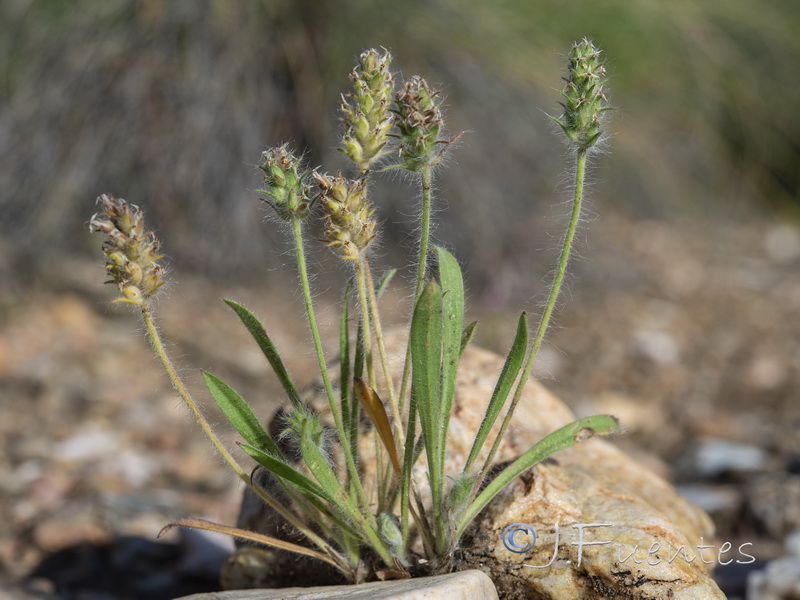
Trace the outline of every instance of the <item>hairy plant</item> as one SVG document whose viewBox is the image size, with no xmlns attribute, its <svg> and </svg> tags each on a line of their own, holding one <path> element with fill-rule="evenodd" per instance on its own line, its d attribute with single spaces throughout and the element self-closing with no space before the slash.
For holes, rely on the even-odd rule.
<svg viewBox="0 0 800 600">
<path fill-rule="evenodd" d="M 243 398 L 223 381 L 209 373 L 202 373 L 210 394 L 241 437 L 240 449 L 274 476 L 292 502 L 286 507 L 258 485 L 218 438 L 169 360 L 153 317 L 152 299 L 165 280 L 155 235 L 145 232 L 141 212 L 136 206 L 105 195 L 97 199 L 101 210 L 90 219 L 90 228 L 107 236 L 104 248 L 111 282 L 120 286 L 121 300 L 139 307 L 150 340 L 169 377 L 211 441 L 240 478 L 306 538 L 307 546 L 198 519 L 184 519 L 168 525 L 206 528 L 319 559 L 339 569 L 348 580 L 360 582 L 380 572 L 384 578 L 447 571 L 462 534 L 485 506 L 507 485 L 539 461 L 590 436 L 620 430 L 615 418 L 603 414 L 578 420 L 546 436 L 489 479 L 489 472 L 527 381 L 556 305 L 580 215 L 587 155 L 602 137 L 606 98 L 603 92 L 604 72 L 599 51 L 586 39 L 571 48 L 562 114 L 556 121 L 566 134 L 576 156 L 573 208 L 547 302 L 537 328 L 529 333 L 527 314 L 521 313 L 513 342 L 462 471 L 451 477 L 445 471 L 448 429 L 461 356 L 470 341 L 476 324 L 464 325 L 464 284 L 456 257 L 443 248 L 429 246 L 432 173 L 455 139 L 443 139 L 442 97 L 420 76 L 411 77 L 395 92 L 389 52 L 365 51 L 352 73 L 353 92 L 342 99 L 344 129 L 341 151 L 353 162 L 354 178 L 305 170 L 300 159 L 284 145 L 262 153 L 265 200 L 280 221 L 287 222 L 292 236 L 307 321 L 333 423 L 332 437 L 318 414 L 303 403 L 279 353 L 259 319 L 243 305 L 225 299 L 261 349 L 283 387 L 291 405 L 282 436 L 293 440 L 301 461 L 287 457 Z M 406 354 L 402 373 L 392 373 L 381 323 L 379 296 L 395 271 L 389 271 L 376 282 L 370 263 L 370 245 L 378 233 L 369 183 L 373 166 L 392 156 L 397 160 L 383 169 L 401 168 L 415 175 L 421 190 L 420 233 L 415 260 L 417 273 Z M 303 226 L 317 209 L 323 213 L 326 241 L 354 270 L 345 288 L 340 331 L 340 387 L 335 390 L 319 332 L 306 260 Z M 374 469 L 365 470 L 359 452 L 361 410 L 372 425 L 377 446 Z M 484 461 L 478 460 L 504 407 L 505 417 Z M 415 481 L 411 469 L 424 453 L 427 462 L 426 481 Z M 357 330 L 353 336 L 349 315 L 351 301 L 358 306 Z M 430 490 L 430 501 L 423 503 L 420 486 Z M 435 276 L 429 273 L 429 258 L 436 260 Z M 341 461 L 332 460 L 332 448 L 340 449 Z"/>
</svg>

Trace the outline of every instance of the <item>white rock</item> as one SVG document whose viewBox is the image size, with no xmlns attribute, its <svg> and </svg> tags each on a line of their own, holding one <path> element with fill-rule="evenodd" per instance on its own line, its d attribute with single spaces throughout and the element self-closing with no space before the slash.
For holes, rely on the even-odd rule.
<svg viewBox="0 0 800 600">
<path fill-rule="evenodd" d="M 712 478 L 727 472 L 755 472 L 764 470 L 767 464 L 767 453 L 759 447 L 742 444 L 719 439 L 705 439 L 700 441 L 693 454 L 693 464 L 699 476 L 705 478 Z"/>
<path fill-rule="evenodd" d="M 321 600 L 328 599 L 351 600 L 497 600 L 498 596 L 496 589 L 487 575 L 479 570 L 469 570 L 446 575 L 393 581 L 367 583 L 359 585 L 339 586 L 326 586 L 306 588 L 286 588 L 274 590 L 260 590 L 215 592 L 211 594 L 198 594 L 186 597 L 182 600 Z"/>
</svg>

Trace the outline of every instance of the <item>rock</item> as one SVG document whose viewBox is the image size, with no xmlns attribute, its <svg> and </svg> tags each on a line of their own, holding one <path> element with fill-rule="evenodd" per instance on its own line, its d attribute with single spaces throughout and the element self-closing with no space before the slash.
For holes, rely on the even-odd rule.
<svg viewBox="0 0 800 600">
<path fill-rule="evenodd" d="M 795 600 L 800 597 L 800 556 L 794 555 L 788 555 L 768 562 L 764 570 L 754 572 L 749 576 L 747 584 L 747 598 L 757 600 Z"/>
<path fill-rule="evenodd" d="M 784 543 L 787 551 L 791 554 L 796 556 L 800 556 L 800 528 L 791 533 L 787 536 Z"/>
<path fill-rule="evenodd" d="M 37 546 L 42 550 L 49 553 L 77 545 L 84 542 L 99 544 L 107 542 L 110 538 L 109 533 L 104 527 L 83 515 L 71 515 L 70 518 L 55 516 L 44 519 L 37 523 L 33 531 L 33 539 Z"/>
<path fill-rule="evenodd" d="M 601 598 L 652 599 L 716 599 L 725 597 L 708 575 L 709 565 L 699 560 L 687 560 L 698 554 L 696 545 L 710 545 L 714 527 L 706 514 L 683 499 L 669 484 L 626 456 L 609 442 L 593 438 L 533 467 L 530 471 L 506 488 L 483 512 L 468 531 L 456 553 L 453 570 L 478 569 L 488 574 L 498 587 L 499 598 L 533 598 L 543 600 L 596 600 Z M 448 436 L 447 473 L 459 473 L 468 454 L 504 360 L 499 355 L 470 346 L 462 359 Z M 573 412 L 535 380 L 530 380 L 498 456 L 498 463 L 514 459 L 545 435 L 574 420 Z M 504 544 L 503 532 L 509 524 L 522 523 L 534 528 L 540 540 L 525 554 L 511 553 Z M 276 517 L 247 498 L 240 523 L 270 535 L 282 535 Z M 393 373 L 401 372 L 404 340 L 393 337 L 389 344 Z M 605 524 L 609 527 L 583 529 L 586 541 L 605 541 L 609 544 L 579 547 L 580 524 Z M 374 444 L 369 434 L 360 442 L 367 475 L 374 467 L 367 461 Z M 329 411 L 327 403 L 318 392 L 307 399 L 324 417 Z M 548 565 L 554 552 L 557 525 L 559 538 L 557 557 L 549 567 L 539 570 L 525 565 Z M 418 483 L 424 481 L 424 459 L 413 470 Z M 274 569 L 277 564 L 274 551 L 265 551 Z M 705 550 L 703 559 L 713 563 L 711 551 Z M 675 557 L 682 546 L 685 554 Z"/>
<path fill-rule="evenodd" d="M 749 482 L 745 490 L 746 509 L 762 529 L 773 537 L 780 538 L 788 532 L 800 528 L 800 475 L 788 475 L 784 473 L 774 473 L 763 475 Z"/>
<path fill-rule="evenodd" d="M 707 480 L 717 478 L 724 475 L 739 474 L 751 474 L 766 470 L 768 463 L 767 453 L 759 447 L 712 438 L 700 439 L 678 458 L 679 470 L 683 476 L 692 479 Z"/>
<path fill-rule="evenodd" d="M 209 594 L 196 594 L 181 600 L 323 600 L 327 599 L 354 600 L 445 600 L 453 599 L 464 600 L 498 600 L 497 592 L 492 582 L 486 574 L 477 570 L 470 570 L 445 575 L 384 582 L 375 582 L 358 585 L 271 589 L 240 591 L 216 592 Z"/>
<path fill-rule="evenodd" d="M 232 538 L 222 534 L 195 529 L 184 528 L 180 530 L 182 553 L 180 562 L 176 569 L 180 573 L 187 576 L 203 577 L 211 573 L 219 572 L 229 556 L 234 551 L 234 544 Z"/>
<path fill-rule="evenodd" d="M 737 486 L 729 485 L 697 484 L 690 484 L 677 487 L 678 492 L 691 503 L 705 511 L 710 516 L 717 527 L 730 532 L 740 520 L 743 503 L 742 493 Z"/>
</svg>

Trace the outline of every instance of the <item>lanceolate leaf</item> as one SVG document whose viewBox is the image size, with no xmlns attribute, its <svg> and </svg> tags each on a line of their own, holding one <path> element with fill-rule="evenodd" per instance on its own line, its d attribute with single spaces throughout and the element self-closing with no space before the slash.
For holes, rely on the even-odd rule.
<svg viewBox="0 0 800 600">
<path fill-rule="evenodd" d="M 315 482 L 289 465 L 256 448 L 245 443 L 240 443 L 239 446 L 256 461 L 286 484 L 293 486 L 315 507 L 335 524 L 350 535 L 358 535 L 357 531 L 353 530 L 340 515 L 347 513 L 326 491 Z"/>
<path fill-rule="evenodd" d="M 476 328 L 478 324 L 478 321 L 473 321 L 464 328 L 461 339 L 461 347 L 460 352 L 462 356 L 471 341 L 474 335 Z"/>
<path fill-rule="evenodd" d="M 464 309 L 464 290 L 462 273 L 457 261 L 453 255 L 441 247 L 437 247 L 438 262 L 440 279 L 442 289 L 443 319 L 442 380 L 442 402 L 440 408 L 440 424 L 439 429 L 442 467 L 443 471 L 444 451 L 449 420 L 454 395 L 461 349 Z"/>
<path fill-rule="evenodd" d="M 267 334 L 263 325 L 253 313 L 243 306 L 229 299 L 223 300 L 235 312 L 257 343 L 272 367 L 292 404 L 296 406 L 301 404 L 300 398 L 296 388 L 289 375 L 277 350 L 272 341 Z"/>
<path fill-rule="evenodd" d="M 397 271 L 397 269 L 390 269 L 383 274 L 378 281 L 375 286 L 376 291 L 376 295 L 379 299 L 383 293 L 387 288 Z"/>
<path fill-rule="evenodd" d="M 368 544 L 376 551 L 387 564 L 391 562 L 386 546 L 381 540 L 377 532 L 377 523 L 373 515 L 361 513 L 356 506 L 355 498 L 347 493 L 338 479 L 322 450 L 322 427 L 316 415 L 312 415 L 306 409 L 296 410 L 294 429 L 299 438 L 301 455 L 306 466 L 327 494 L 333 497 L 337 506 L 352 522 L 360 528 L 360 533 Z"/>
<path fill-rule="evenodd" d="M 441 490 L 441 478 L 439 454 L 443 450 L 439 445 L 441 438 L 439 431 L 442 399 L 441 394 L 442 319 L 442 298 L 439 285 L 432 279 L 424 289 L 417 302 L 411 326 L 412 384 L 412 394 L 415 399 L 428 458 L 430 486 L 433 494 Z"/>
<path fill-rule="evenodd" d="M 443 498 L 444 490 L 444 436 L 442 430 L 448 423 L 443 419 L 442 374 L 443 318 L 443 299 L 438 285 L 433 279 L 423 290 L 417 301 L 411 326 L 410 342 L 412 363 L 412 398 L 416 403 L 428 461 L 428 472 L 436 537 L 436 552 L 444 552 L 449 545 L 449 531 Z"/>
<path fill-rule="evenodd" d="M 602 435 L 622 431 L 619 422 L 613 416 L 605 415 L 597 415 L 578 420 L 563 427 L 548 435 L 537 443 L 502 471 L 486 487 L 468 507 L 457 522 L 456 538 L 460 537 L 466 527 L 495 496 L 518 476 L 538 462 L 559 451 L 572 446 L 594 435 Z"/>
<path fill-rule="evenodd" d="M 515 337 L 498 380 L 477 435 L 464 468 L 464 473 L 469 473 L 471 467 L 483 446 L 501 410 L 504 405 L 522 366 L 527 351 L 528 331 L 526 314 L 524 311 L 519 319 Z"/>
<path fill-rule="evenodd" d="M 266 431 L 250 407 L 238 393 L 222 380 L 207 372 L 203 372 L 202 375 L 209 390 L 218 405 L 230 422 L 241 436 L 251 445 L 263 450 L 276 457 L 282 457 L 282 453 Z"/>
<path fill-rule="evenodd" d="M 268 453 L 264 452 L 258 448 L 246 443 L 240 443 L 239 446 L 257 462 L 263 466 L 269 471 L 278 477 L 290 483 L 298 488 L 322 499 L 331 504 L 335 504 L 333 497 L 328 492 L 315 482 L 286 463 L 276 459 Z"/>
</svg>

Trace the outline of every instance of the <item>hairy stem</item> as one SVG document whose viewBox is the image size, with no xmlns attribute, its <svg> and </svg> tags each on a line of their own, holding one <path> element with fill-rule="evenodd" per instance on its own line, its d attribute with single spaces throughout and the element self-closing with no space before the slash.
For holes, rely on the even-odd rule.
<svg viewBox="0 0 800 600">
<path fill-rule="evenodd" d="M 307 315 L 321 374 L 339 439 L 343 442 L 342 447 L 348 472 L 362 506 L 367 525 L 364 533 L 375 550 L 387 564 L 391 564 L 391 556 L 383 542 L 377 534 L 378 528 L 377 522 L 370 508 L 369 503 L 360 480 L 358 470 L 354 460 L 350 445 L 346 443 L 347 438 L 344 429 L 342 418 L 337 406 L 326 363 L 313 306 L 303 243 L 300 219 L 294 218 L 292 222 L 292 226 L 299 273 Z"/>
<path fill-rule="evenodd" d="M 365 274 L 365 260 L 363 256 L 356 261 L 356 277 L 359 296 L 359 301 L 361 312 L 365 358 L 369 385 L 376 391 L 376 384 L 373 360 L 372 339 L 370 314 L 367 288 L 368 286 Z"/>
<path fill-rule="evenodd" d="M 430 229 L 431 195 L 431 166 L 424 166 L 421 172 L 422 194 L 422 215 L 416 283 L 414 295 L 414 306 L 421 295 L 424 285 L 427 266 L 427 259 Z M 401 524 L 404 540 L 407 544 L 409 530 L 409 494 L 411 490 L 411 480 L 410 475 L 412 464 L 404 467 L 401 498 Z M 398 412 L 402 414 L 405 407 L 405 400 L 410 380 L 411 366 L 410 335 L 406 349 L 400 390 Z M 411 439 L 412 448 L 415 434 L 415 428 L 409 428 L 407 434 Z M 408 421 L 409 425 L 415 423 L 414 415 L 409 414 Z M 406 460 L 413 460 L 414 453 L 404 455 Z M 412 401 L 408 412 L 415 410 Z"/>
<path fill-rule="evenodd" d="M 472 497 L 476 493 L 490 468 L 508 427 L 516 407 L 521 398 L 525 386 L 528 380 L 536 357 L 549 325 L 550 319 L 554 310 L 566 271 L 577 226 L 579 221 L 583 195 L 586 160 L 586 150 L 582 149 L 577 151 L 574 190 L 571 215 L 558 262 L 556 272 L 545 308 L 537 329 L 534 335 L 534 340 L 521 376 L 519 380 L 511 403 L 479 476 L 476 480 L 473 488 Z"/>
<path fill-rule="evenodd" d="M 430 228 L 431 204 L 431 166 L 427 165 L 421 169 L 422 201 L 422 217 L 416 283 L 414 297 L 414 303 L 418 299 L 423 290 L 427 268 L 427 262 Z M 399 398 L 399 412 L 403 412 L 406 395 L 410 379 L 411 367 L 410 338 L 409 337 L 401 383 L 401 388 Z"/>
<path fill-rule="evenodd" d="M 252 489 L 268 505 L 275 510 L 329 556 L 341 570 L 347 572 L 346 564 L 336 551 L 324 540 L 312 531 L 301 521 L 251 480 L 250 476 L 233 457 L 223 444 L 212 428 L 175 369 L 166 351 L 155 322 L 150 303 L 146 300 L 140 307 L 148 337 L 169 379 L 187 406 L 206 435 L 223 458 L 242 481 Z"/>
<path fill-rule="evenodd" d="M 401 415 L 396 394 L 383 334 L 376 293 L 371 269 L 368 262 L 363 259 L 363 269 L 366 276 L 366 287 L 368 292 L 372 315 L 372 324 L 375 330 L 376 343 L 380 358 L 382 368 L 386 382 L 390 405 L 395 423 L 395 428 L 399 443 L 402 447 L 405 439 L 405 435 L 403 431 L 402 424 Z"/>
</svg>

